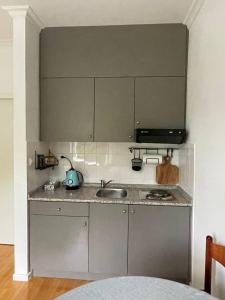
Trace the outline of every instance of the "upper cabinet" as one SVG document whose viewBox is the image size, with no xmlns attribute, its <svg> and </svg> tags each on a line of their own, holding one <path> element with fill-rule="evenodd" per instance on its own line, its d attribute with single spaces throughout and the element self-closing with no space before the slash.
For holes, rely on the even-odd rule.
<svg viewBox="0 0 225 300">
<path fill-rule="evenodd" d="M 134 79 L 128 78 L 96 78 L 95 81 L 95 127 L 94 140 L 98 142 L 127 142 L 134 140 Z"/>
<path fill-rule="evenodd" d="M 41 140 L 45 141 L 122 142 L 134 142 L 134 128 L 163 128 L 180 129 L 185 128 L 187 41 L 187 26 L 180 24 L 161 24 L 156 25 L 99 26 L 95 27 L 72 27 L 46 28 L 41 31 L 40 46 L 41 108 Z"/>
<path fill-rule="evenodd" d="M 186 94 L 186 77 L 147 77 L 143 78 L 136 78 L 135 83 L 135 128 L 153 128 L 174 129 L 178 128 L 181 129 L 185 128 L 185 124 Z"/>
<path fill-rule="evenodd" d="M 42 79 L 41 84 L 41 140 L 46 141 L 93 141 L 94 113 L 94 79 L 86 78 L 52 78 L 50 79 Z"/>
<path fill-rule="evenodd" d="M 137 76 L 185 76 L 186 72 L 187 42 L 187 27 L 181 24 L 159 24 L 155 25 L 137 25 L 115 26 L 79 27 L 70 27 L 48 28 L 43 29 L 41 33 L 41 77 L 102 77 Z"/>
</svg>

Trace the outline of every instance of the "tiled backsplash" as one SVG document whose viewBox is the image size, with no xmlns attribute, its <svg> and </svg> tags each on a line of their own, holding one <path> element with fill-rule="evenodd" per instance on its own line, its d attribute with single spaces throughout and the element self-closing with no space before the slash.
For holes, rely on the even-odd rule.
<svg viewBox="0 0 225 300">
<path fill-rule="evenodd" d="M 193 144 L 186 144 L 180 149 L 179 150 L 179 164 L 180 170 L 179 183 L 182 188 L 191 196 L 195 195 L 194 194 L 194 165 L 195 149 L 195 145 Z"/>
<path fill-rule="evenodd" d="M 58 167 L 53 170 L 50 170 L 50 178 L 55 178 L 60 180 L 64 180 L 66 171 L 69 167 L 69 163 L 65 160 L 59 159 L 62 154 L 69 157 L 72 161 L 75 169 L 82 172 L 86 183 L 98 183 L 101 179 L 108 180 L 112 179 L 116 183 L 145 184 L 155 184 L 155 170 L 156 166 L 152 164 L 150 165 L 143 164 L 143 167 L 141 171 L 133 171 L 131 167 L 131 160 L 133 157 L 128 148 L 135 145 L 134 143 L 68 143 L 62 143 L 50 143 L 49 146 L 52 152 L 56 155 L 60 162 Z M 174 157 L 172 163 L 179 166 L 179 158 L 178 151 L 174 151 Z M 141 143 L 141 147 L 151 147 L 149 144 L 145 145 Z M 159 154 L 167 154 L 163 149 Z"/>
</svg>

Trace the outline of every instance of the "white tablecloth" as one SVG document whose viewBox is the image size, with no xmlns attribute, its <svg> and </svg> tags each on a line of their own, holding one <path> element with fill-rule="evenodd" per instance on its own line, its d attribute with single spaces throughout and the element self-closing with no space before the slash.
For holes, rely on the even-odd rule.
<svg viewBox="0 0 225 300">
<path fill-rule="evenodd" d="M 130 276 L 126 277 L 118 277 L 102 280 L 96 281 L 74 289 L 67 293 L 57 298 L 57 300 L 176 300 L 203 300 L 201 299 L 210 300 L 217 299 L 202 291 L 192 288 L 189 286 L 172 281 L 157 278 L 149 277 L 143 277 L 139 276 L 137 277 Z"/>
</svg>

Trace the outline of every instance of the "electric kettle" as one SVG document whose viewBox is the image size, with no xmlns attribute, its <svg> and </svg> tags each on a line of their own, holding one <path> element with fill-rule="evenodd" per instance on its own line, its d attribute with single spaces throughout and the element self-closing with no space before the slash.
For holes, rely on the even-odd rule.
<svg viewBox="0 0 225 300">
<path fill-rule="evenodd" d="M 65 159 L 69 161 L 71 168 L 67 171 L 66 172 L 66 178 L 63 182 L 63 185 L 65 185 L 67 190 L 74 190 L 79 188 L 83 183 L 83 176 L 81 172 L 75 170 L 69 158 L 66 157 L 62 155 L 61 158 L 61 159 Z"/>
</svg>

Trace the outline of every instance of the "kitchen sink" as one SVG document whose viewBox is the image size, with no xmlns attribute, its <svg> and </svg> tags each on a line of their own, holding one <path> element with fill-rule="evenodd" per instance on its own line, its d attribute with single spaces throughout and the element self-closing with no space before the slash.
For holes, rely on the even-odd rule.
<svg viewBox="0 0 225 300">
<path fill-rule="evenodd" d="M 107 188 L 102 188 L 97 191 L 96 196 L 102 198 L 116 198 L 114 199 L 125 198 L 127 195 L 127 191 L 125 189 Z"/>
</svg>

